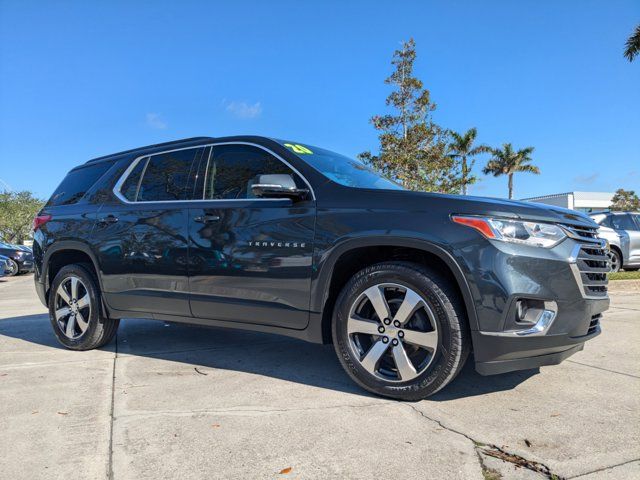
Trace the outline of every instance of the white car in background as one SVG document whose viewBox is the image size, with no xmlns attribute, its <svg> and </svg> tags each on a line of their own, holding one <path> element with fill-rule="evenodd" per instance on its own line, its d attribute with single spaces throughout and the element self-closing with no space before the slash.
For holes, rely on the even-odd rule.
<svg viewBox="0 0 640 480">
<path fill-rule="evenodd" d="M 610 246 L 610 255 L 612 267 L 612 272 L 616 272 L 622 268 L 625 270 L 636 270 L 640 269 L 640 213 L 636 212 L 604 212 L 591 214 L 591 218 L 599 225 L 598 235 L 608 241 Z"/>
</svg>

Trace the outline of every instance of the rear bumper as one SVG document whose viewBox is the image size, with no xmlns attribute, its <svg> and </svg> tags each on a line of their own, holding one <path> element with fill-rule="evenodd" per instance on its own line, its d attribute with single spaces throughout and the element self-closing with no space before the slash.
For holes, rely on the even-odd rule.
<svg viewBox="0 0 640 480">
<path fill-rule="evenodd" d="M 34 276 L 34 280 L 35 288 L 37 294 L 42 304 L 46 307 L 48 307 L 46 295 L 46 291 L 45 284 L 39 281 L 39 278 L 36 276 Z"/>
</svg>

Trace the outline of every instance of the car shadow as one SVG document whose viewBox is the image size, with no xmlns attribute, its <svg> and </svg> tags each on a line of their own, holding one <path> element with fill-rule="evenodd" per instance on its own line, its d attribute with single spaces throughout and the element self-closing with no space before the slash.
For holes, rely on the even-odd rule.
<svg viewBox="0 0 640 480">
<path fill-rule="evenodd" d="M 195 374 L 206 374 L 207 369 L 229 370 L 238 371 L 364 396 L 373 396 L 353 383 L 343 370 L 331 345 L 319 345 L 281 336 L 255 332 L 152 321 L 132 319 L 122 321 L 116 339 L 102 349 L 106 351 L 117 351 L 118 355 L 138 356 L 193 365 Z M 456 379 L 442 391 L 428 399 L 439 402 L 511 390 L 537 373 L 538 369 L 484 377 L 475 371 L 471 358 Z M 53 335 L 47 314 L 39 314 L 0 319 L 0 339 L 4 336 L 55 349 L 64 349 Z"/>
</svg>

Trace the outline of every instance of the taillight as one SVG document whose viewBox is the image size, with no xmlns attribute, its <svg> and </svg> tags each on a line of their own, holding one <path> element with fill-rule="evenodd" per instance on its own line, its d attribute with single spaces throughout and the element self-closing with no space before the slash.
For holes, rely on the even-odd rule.
<svg viewBox="0 0 640 480">
<path fill-rule="evenodd" d="M 46 224 L 49 220 L 51 220 L 52 216 L 48 214 L 40 214 L 33 218 L 33 228 L 34 232 L 39 229 L 42 225 Z"/>
</svg>

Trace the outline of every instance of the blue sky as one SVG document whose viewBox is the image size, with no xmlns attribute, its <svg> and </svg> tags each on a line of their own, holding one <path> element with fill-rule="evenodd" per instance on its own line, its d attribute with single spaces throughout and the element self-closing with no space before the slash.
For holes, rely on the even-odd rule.
<svg viewBox="0 0 640 480">
<path fill-rule="evenodd" d="M 372 2 L 330 1 L 208 2 L 182 1 L 40 2 L 0 0 L 0 178 L 15 190 L 28 189 L 47 198 L 70 168 L 92 157 L 147 144 L 198 135 L 260 134 L 315 144 L 350 155 L 377 147 L 377 136 L 368 118 L 384 111 L 391 54 L 403 40 L 414 37 L 417 43 L 416 75 L 424 81 L 438 106 L 434 116 L 440 125 L 460 131 L 476 126 L 481 141 L 493 146 L 510 141 L 517 147 L 535 146 L 534 159 L 543 172 L 538 176 L 522 174 L 515 178 L 515 198 L 574 190 L 612 191 L 617 188 L 640 189 L 640 58 L 632 64 L 622 57 L 623 44 L 640 20 L 639 1 L 508 1 Z M 506 179 L 484 177 L 471 193 L 506 197 Z"/>
</svg>

